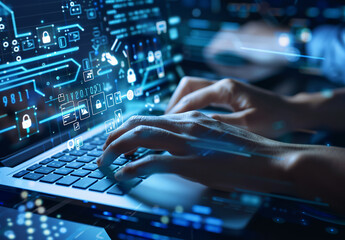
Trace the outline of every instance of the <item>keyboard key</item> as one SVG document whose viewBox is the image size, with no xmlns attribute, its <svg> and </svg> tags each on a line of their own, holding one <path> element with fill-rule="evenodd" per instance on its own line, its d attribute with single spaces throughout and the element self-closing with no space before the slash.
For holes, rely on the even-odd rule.
<svg viewBox="0 0 345 240">
<path fill-rule="evenodd" d="M 139 153 L 143 153 L 149 150 L 145 148 L 140 147 L 142 148 L 138 148 L 136 152 Z"/>
<path fill-rule="evenodd" d="M 101 179 L 105 176 L 101 171 L 97 170 L 93 172 L 87 177 L 89 177 L 94 178 Z"/>
<path fill-rule="evenodd" d="M 23 170 L 13 175 L 13 177 L 18 178 L 20 178 L 29 173 L 29 171 L 25 170 Z"/>
<path fill-rule="evenodd" d="M 96 145 L 97 146 L 102 145 L 103 146 L 105 142 L 104 140 L 94 140 L 89 143 L 92 145 Z"/>
<path fill-rule="evenodd" d="M 89 189 L 89 190 L 99 192 L 103 192 L 105 191 L 113 185 L 114 185 L 114 182 L 108 179 L 103 179 L 105 180 L 101 180 L 95 184 L 90 188 Z"/>
<path fill-rule="evenodd" d="M 99 134 L 99 138 L 102 140 L 106 141 L 108 137 L 108 135 L 104 134 L 100 135 Z"/>
<path fill-rule="evenodd" d="M 45 174 L 46 175 L 54 171 L 56 169 L 54 168 L 46 167 L 42 167 L 40 168 L 36 170 L 35 169 L 35 173 Z"/>
<path fill-rule="evenodd" d="M 116 186 L 112 187 L 107 193 L 109 194 L 118 195 L 124 195 L 124 191 L 119 188 L 118 186 Z"/>
<path fill-rule="evenodd" d="M 69 153 L 69 154 L 73 156 L 82 156 L 86 154 L 87 152 L 88 151 L 79 150 L 75 150 Z"/>
<path fill-rule="evenodd" d="M 85 156 L 81 156 L 83 157 L 79 157 L 77 160 L 78 162 L 89 163 L 94 160 L 95 160 L 95 157 Z"/>
<path fill-rule="evenodd" d="M 88 164 L 84 166 L 83 169 L 86 170 L 94 171 L 95 170 L 98 168 L 97 164 Z"/>
<path fill-rule="evenodd" d="M 113 164 L 118 165 L 123 165 L 127 163 L 129 161 L 127 159 L 121 158 L 117 158 L 113 163 Z"/>
<path fill-rule="evenodd" d="M 43 174 L 31 173 L 26 174 L 23 178 L 24 179 L 37 181 L 38 180 L 44 176 Z"/>
<path fill-rule="evenodd" d="M 84 177 L 91 173 L 90 171 L 84 170 L 82 170 L 80 169 L 75 171 L 70 175 L 80 177 Z"/>
<path fill-rule="evenodd" d="M 85 178 L 80 180 L 74 184 L 73 185 L 74 188 L 86 189 L 92 185 L 93 184 L 97 182 L 97 180 L 95 179 L 89 178 Z"/>
<path fill-rule="evenodd" d="M 33 171 L 41 167 L 41 165 L 39 164 L 35 164 L 26 169 L 29 171 Z"/>
<path fill-rule="evenodd" d="M 104 153 L 102 151 L 98 151 L 94 150 L 90 152 L 86 155 L 95 157 L 99 157 Z"/>
<path fill-rule="evenodd" d="M 49 159 L 46 159 L 40 162 L 39 164 L 44 165 L 48 164 L 54 160 L 51 158 L 47 158 Z"/>
<path fill-rule="evenodd" d="M 71 162 L 77 159 L 77 157 L 68 155 L 66 155 L 58 159 L 61 161 L 66 162 Z"/>
<path fill-rule="evenodd" d="M 99 171 L 103 173 L 107 178 L 112 180 L 115 181 L 113 168 L 112 168 L 109 166 L 102 166 L 104 167 L 99 167 Z"/>
<path fill-rule="evenodd" d="M 57 181 L 62 178 L 62 176 L 54 174 L 51 174 L 46 176 L 40 180 L 41 182 L 50 183 L 52 184 L 53 183 Z"/>
<path fill-rule="evenodd" d="M 85 165 L 86 164 L 76 162 L 72 162 L 74 163 L 71 163 L 65 166 L 67 167 L 67 168 L 78 169 Z"/>
<path fill-rule="evenodd" d="M 50 167 L 55 168 L 60 168 L 66 165 L 66 163 L 57 161 L 53 161 L 55 162 L 52 162 L 46 166 Z"/>
<path fill-rule="evenodd" d="M 112 165 L 108 167 L 113 171 L 113 172 L 118 169 L 119 169 L 119 166 L 115 165 Z"/>
<path fill-rule="evenodd" d="M 72 172 L 74 171 L 71 169 L 65 168 L 61 168 L 57 170 L 53 173 L 61 175 L 67 175 L 71 173 Z"/>
<path fill-rule="evenodd" d="M 119 187 L 122 189 L 128 190 L 135 187 L 136 186 L 143 181 L 141 178 L 135 178 L 133 179 L 119 183 Z"/>
<path fill-rule="evenodd" d="M 56 159 L 61 157 L 65 155 L 62 153 L 58 153 L 54 155 L 51 157 Z"/>
<path fill-rule="evenodd" d="M 83 150 L 90 151 L 96 148 L 96 146 L 92 145 L 85 145 L 80 148 Z"/>
<path fill-rule="evenodd" d="M 71 176 L 67 176 L 59 180 L 56 184 L 65 186 L 69 186 L 71 185 L 80 179 L 81 178 Z"/>
</svg>

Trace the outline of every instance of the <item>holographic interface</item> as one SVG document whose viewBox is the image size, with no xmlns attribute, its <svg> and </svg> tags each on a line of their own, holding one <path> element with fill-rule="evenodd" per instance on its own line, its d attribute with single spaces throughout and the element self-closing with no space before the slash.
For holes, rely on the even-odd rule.
<svg viewBox="0 0 345 240">
<path fill-rule="evenodd" d="M 172 54 L 172 43 L 169 33 L 176 34 L 176 26 L 169 24 L 167 2 L 155 0 L 147 1 L 91 1 L 36 1 L 32 4 L 22 0 L 13 0 L 9 1 L 0 1 L 0 34 L 1 44 L 0 67 L 0 131 L 1 159 L 44 139 L 50 139 L 55 145 L 63 134 L 69 139 L 103 122 L 107 133 L 113 132 L 123 120 L 123 114 L 130 109 L 136 110 L 135 104 L 140 99 L 149 109 L 160 101 L 162 86 L 175 82 L 177 78 L 172 64 L 179 61 L 179 57 Z"/>
</svg>

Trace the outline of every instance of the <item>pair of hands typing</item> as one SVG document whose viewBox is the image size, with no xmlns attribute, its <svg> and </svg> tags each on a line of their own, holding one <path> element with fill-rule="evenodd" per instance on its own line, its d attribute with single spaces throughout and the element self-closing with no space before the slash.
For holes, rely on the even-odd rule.
<svg viewBox="0 0 345 240">
<path fill-rule="evenodd" d="M 275 148 L 286 146 L 255 134 L 253 132 L 266 136 L 275 137 L 291 130 L 294 120 L 292 106 L 288 99 L 254 87 L 229 79 L 222 80 L 216 82 L 198 78 L 184 77 L 171 99 L 166 111 L 166 115 L 159 117 L 134 116 L 127 121 L 117 130 L 110 135 L 104 146 L 104 155 L 97 161 L 100 166 L 110 165 L 113 160 L 121 154 L 133 152 L 139 147 L 168 151 L 171 155 L 151 155 L 129 164 L 116 174 L 115 178 L 120 182 L 134 177 L 159 173 L 174 173 L 215 188 L 225 190 L 229 190 L 236 186 L 240 186 L 266 190 L 264 186 L 257 186 L 258 182 L 248 180 L 248 176 L 275 179 L 279 179 L 282 175 L 282 171 L 290 161 L 274 161 L 279 152 Z M 234 111 L 230 114 L 207 116 L 194 110 L 203 108 L 209 106 L 215 106 Z M 217 149 L 213 149 L 220 143 L 229 143 L 229 146 L 225 145 Z"/>
<path fill-rule="evenodd" d="M 150 155 L 127 165 L 115 174 L 116 181 L 125 181 L 135 177 L 160 173 L 173 173 L 216 189 L 230 191 L 234 188 L 243 188 L 257 191 L 283 193 L 312 198 L 316 196 L 326 199 L 339 201 L 339 190 L 330 195 L 330 190 L 335 186 L 327 175 L 332 174 L 339 175 L 337 179 L 345 177 L 341 169 L 345 170 L 345 164 L 339 161 L 345 153 L 344 149 L 330 147 L 290 144 L 275 141 L 270 139 L 292 131 L 296 129 L 317 127 L 323 124 L 319 109 L 327 109 L 330 120 L 333 109 L 327 106 L 328 101 L 334 106 L 333 100 L 326 99 L 320 94 L 300 94 L 293 97 L 285 97 L 230 79 L 218 81 L 211 81 L 197 78 L 185 77 L 180 83 L 172 97 L 166 111 L 166 115 L 159 117 L 135 116 L 131 118 L 109 136 L 104 146 L 104 153 L 98 161 L 99 166 L 106 166 L 111 164 L 114 159 L 122 154 L 130 153 L 141 147 L 151 149 L 168 151 L 171 155 Z M 233 111 L 227 114 L 207 116 L 194 110 L 203 108 L 209 106 L 221 107 Z M 320 185 L 326 186 L 320 189 Z"/>
</svg>

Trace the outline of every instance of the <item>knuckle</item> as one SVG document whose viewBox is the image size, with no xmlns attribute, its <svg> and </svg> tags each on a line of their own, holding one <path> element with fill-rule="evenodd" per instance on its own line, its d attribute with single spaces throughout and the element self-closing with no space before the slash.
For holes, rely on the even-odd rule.
<svg viewBox="0 0 345 240">
<path fill-rule="evenodd" d="M 138 126 L 133 129 L 133 134 L 139 137 L 141 136 L 146 132 L 150 131 L 151 129 L 151 128 L 147 126 L 141 126 L 143 125 L 139 126 Z"/>
<path fill-rule="evenodd" d="M 238 82 L 230 78 L 227 78 L 220 81 L 221 88 L 229 91 L 230 90 L 236 87 L 239 84 L 237 84 Z"/>
<path fill-rule="evenodd" d="M 229 92 L 233 91 L 238 85 L 238 82 L 232 79 L 224 79 L 220 81 L 221 89 L 225 90 Z"/>
<path fill-rule="evenodd" d="M 192 118 L 197 118 L 203 116 L 201 115 L 203 114 L 198 111 L 192 111 L 189 113 Z"/>
<path fill-rule="evenodd" d="M 236 81 L 230 78 L 225 78 L 227 79 L 222 79 L 221 82 L 222 83 L 226 85 L 229 85 L 237 83 L 236 82 Z"/>
<path fill-rule="evenodd" d="M 191 81 L 191 78 L 188 76 L 186 76 L 181 79 L 181 84 L 186 85 Z"/>
<path fill-rule="evenodd" d="M 127 124 L 137 124 L 143 122 L 145 118 L 146 117 L 142 116 L 134 115 L 136 116 L 131 116 L 127 122 L 129 123 Z"/>
</svg>

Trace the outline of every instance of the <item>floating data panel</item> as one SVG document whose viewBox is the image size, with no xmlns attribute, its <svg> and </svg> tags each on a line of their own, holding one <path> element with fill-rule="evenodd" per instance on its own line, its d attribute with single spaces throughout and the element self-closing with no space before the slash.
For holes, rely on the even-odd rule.
<svg viewBox="0 0 345 240">
<path fill-rule="evenodd" d="M 114 119 L 114 129 L 123 123 L 125 112 L 135 113 L 143 110 L 136 106 L 141 101 L 142 109 L 147 104 L 155 104 L 153 97 L 170 84 L 175 84 L 179 78 L 176 72 L 176 64 L 172 48 L 173 43 L 169 37 L 169 2 L 156 0 L 148 1 L 137 1 L 125 0 L 120 3 L 113 1 L 88 0 L 82 1 L 59 1 L 47 0 L 38 7 L 36 3 L 20 0 L 0 1 L 0 105 L 0 158 L 37 144 L 42 140 L 61 139 L 62 135 L 69 134 L 73 136 L 80 134 L 95 126 L 102 125 L 110 119 Z M 112 129 L 110 123 L 108 132 Z"/>
</svg>

